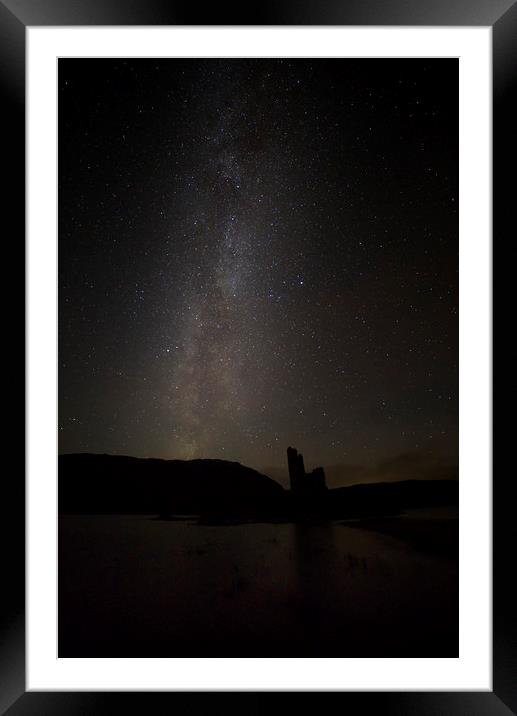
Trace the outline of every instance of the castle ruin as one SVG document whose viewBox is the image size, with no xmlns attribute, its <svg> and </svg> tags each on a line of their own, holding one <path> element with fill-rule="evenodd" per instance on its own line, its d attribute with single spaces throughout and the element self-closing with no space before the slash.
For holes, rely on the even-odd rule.
<svg viewBox="0 0 517 716">
<path fill-rule="evenodd" d="M 319 494 L 327 490 L 325 475 L 324 471 L 322 467 L 318 467 L 314 469 L 310 473 L 306 473 L 302 454 L 298 452 L 296 448 L 288 447 L 287 452 L 288 464 L 290 483 L 290 489 L 293 494 L 309 496 Z"/>
</svg>

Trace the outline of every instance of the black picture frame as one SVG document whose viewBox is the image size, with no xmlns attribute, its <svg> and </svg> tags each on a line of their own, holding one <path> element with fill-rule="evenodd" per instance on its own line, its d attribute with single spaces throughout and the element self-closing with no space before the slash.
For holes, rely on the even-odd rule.
<svg viewBox="0 0 517 716">
<path fill-rule="evenodd" d="M 153 0 L 0 0 L 0 85 L 3 128 L 3 167 L 7 181 L 3 196 L 4 225 L 10 226 L 8 246 L 10 264 L 13 257 L 23 260 L 25 228 L 25 31 L 27 26 L 120 25 L 364 25 L 491 26 L 493 33 L 493 245 L 504 249 L 505 239 L 516 235 L 511 215 L 515 182 L 506 180 L 515 168 L 517 114 L 515 110 L 517 67 L 517 3 L 510 0 L 412 0 L 411 4 L 401 0 L 321 0 L 311 3 L 307 0 L 264 0 L 256 6 L 250 3 L 235 7 L 230 4 Z M 320 699 L 330 696 L 326 693 L 133 693 L 25 692 L 25 497 L 24 476 L 18 459 L 2 479 L 4 506 L 2 518 L 4 571 L 3 607 L 0 616 L 0 712 L 14 716 L 48 714 L 99 714 L 119 712 L 157 713 L 188 712 L 255 712 L 297 708 L 292 698 L 303 698 L 305 707 L 322 707 Z M 498 716 L 517 714 L 517 624 L 514 593 L 510 588 L 512 556 L 517 534 L 513 512 L 513 489 L 511 471 L 502 470 L 493 477 L 493 692 L 336 692 L 339 708 L 352 713 L 373 712 L 391 714 Z M 20 320 L 9 330 L 13 347 L 24 343 Z M 511 425 L 501 424 L 499 443 L 509 445 Z M 16 294 L 8 299 L 24 303 L 21 282 Z M 11 365 L 11 376 L 21 373 L 21 360 Z M 502 288 L 501 306 L 509 299 L 509 288 Z"/>
</svg>

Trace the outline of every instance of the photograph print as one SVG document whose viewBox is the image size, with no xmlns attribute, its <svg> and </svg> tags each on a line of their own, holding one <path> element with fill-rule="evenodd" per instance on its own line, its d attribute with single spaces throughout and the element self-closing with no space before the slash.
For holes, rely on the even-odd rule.
<svg viewBox="0 0 517 716">
<path fill-rule="evenodd" d="M 58 657 L 458 657 L 458 59 L 244 58 L 71 58 L 58 60 Z"/>
</svg>

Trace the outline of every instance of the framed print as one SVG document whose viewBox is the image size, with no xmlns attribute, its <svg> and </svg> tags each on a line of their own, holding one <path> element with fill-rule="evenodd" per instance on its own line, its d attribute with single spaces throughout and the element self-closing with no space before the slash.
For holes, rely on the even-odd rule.
<svg viewBox="0 0 517 716">
<path fill-rule="evenodd" d="M 113 709 L 272 708 L 288 695 L 318 698 L 335 691 L 345 707 L 397 713 L 510 713 L 517 709 L 515 682 L 515 623 L 507 584 L 513 532 L 509 481 L 492 479 L 491 414 L 491 230 L 504 236 L 510 187 L 500 177 L 511 161 L 516 6 L 424 8 L 407 13 L 394 5 L 361 9 L 261 8 L 254 17 L 211 17 L 192 24 L 189 12 L 150 2 L 128 9 L 117 3 L 44 7 L 12 0 L 1 5 L 2 81 L 12 156 L 7 212 L 23 246 L 25 200 L 27 240 L 27 475 L 8 484 L 11 593 L 3 621 L 2 708 L 11 713 L 111 713 Z"/>
</svg>

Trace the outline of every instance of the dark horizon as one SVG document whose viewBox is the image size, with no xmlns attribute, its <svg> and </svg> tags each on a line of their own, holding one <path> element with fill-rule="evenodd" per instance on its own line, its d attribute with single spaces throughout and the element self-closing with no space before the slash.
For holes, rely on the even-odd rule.
<svg viewBox="0 0 517 716">
<path fill-rule="evenodd" d="M 409 480 L 459 480 L 459 468 L 457 462 L 447 457 L 437 456 L 433 458 L 416 453 L 405 453 L 372 466 L 349 463 L 322 465 L 326 476 L 328 487 L 333 488 L 382 482 L 401 482 Z M 289 474 L 287 462 L 279 468 L 272 465 L 259 467 L 248 465 L 243 465 L 271 478 L 285 488 L 289 487 Z M 139 456 L 121 453 L 59 452 L 59 456 L 72 455 L 87 455 L 130 458 L 141 460 L 176 461 L 186 461 L 182 458 L 167 458 L 149 455 Z M 208 461 L 221 460 L 240 463 L 230 458 L 217 458 L 200 456 L 192 459 Z"/>
<path fill-rule="evenodd" d="M 458 63 L 456 59 L 404 60 L 178 60 L 59 60 L 59 452 L 113 453 L 169 459 L 209 458 L 234 460 L 260 471 L 284 469 L 284 445 L 301 444 L 310 466 L 354 465 L 371 477 L 387 462 L 399 460 L 400 471 L 457 465 L 458 451 L 458 275 Z"/>
</svg>

